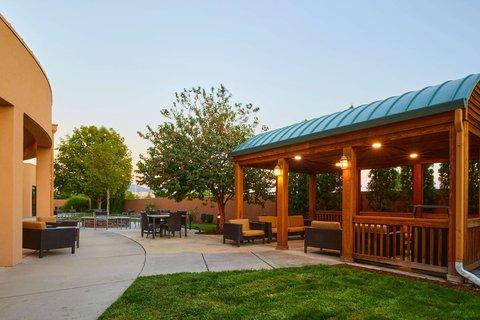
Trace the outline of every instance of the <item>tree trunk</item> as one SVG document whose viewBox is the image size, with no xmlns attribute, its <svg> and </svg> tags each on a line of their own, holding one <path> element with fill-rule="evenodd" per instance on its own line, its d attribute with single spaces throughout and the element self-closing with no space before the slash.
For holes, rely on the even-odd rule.
<svg viewBox="0 0 480 320">
<path fill-rule="evenodd" d="M 102 201 L 100 200 L 98 200 L 97 203 L 97 209 L 100 210 L 101 210 L 101 205 Z"/>
<path fill-rule="evenodd" d="M 106 206 L 107 214 L 106 229 L 108 229 L 108 222 L 110 210 L 110 191 L 108 187 L 107 189 L 107 201 Z"/>
<path fill-rule="evenodd" d="M 223 229 L 225 218 L 225 205 L 223 200 L 219 199 L 217 203 L 218 210 L 217 221 L 217 232 L 219 233 L 223 233 Z"/>
</svg>

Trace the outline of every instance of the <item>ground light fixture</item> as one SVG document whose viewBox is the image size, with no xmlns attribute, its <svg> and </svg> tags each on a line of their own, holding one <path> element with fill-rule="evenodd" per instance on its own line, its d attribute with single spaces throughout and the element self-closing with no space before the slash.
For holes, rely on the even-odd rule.
<svg viewBox="0 0 480 320">
<path fill-rule="evenodd" d="M 410 153 L 409 157 L 412 159 L 414 159 L 418 158 L 418 153 Z"/>
<path fill-rule="evenodd" d="M 335 165 L 343 170 L 347 169 L 349 166 L 349 162 L 348 158 L 344 155 L 343 154 L 339 161 Z"/>
<path fill-rule="evenodd" d="M 300 155 L 296 155 L 295 154 L 294 159 L 298 161 L 302 159 L 302 156 Z"/>
<path fill-rule="evenodd" d="M 372 148 L 376 149 L 380 149 L 382 146 L 383 145 L 379 142 L 375 142 L 372 144 Z"/>
<path fill-rule="evenodd" d="M 279 176 L 281 175 L 281 169 L 279 165 L 277 164 L 274 169 L 273 171 L 274 175 L 278 177 Z"/>
</svg>

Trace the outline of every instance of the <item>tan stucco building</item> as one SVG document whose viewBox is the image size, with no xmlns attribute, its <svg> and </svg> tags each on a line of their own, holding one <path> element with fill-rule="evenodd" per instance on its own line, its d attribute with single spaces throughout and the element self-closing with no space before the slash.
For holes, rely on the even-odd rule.
<svg viewBox="0 0 480 320">
<path fill-rule="evenodd" d="M 32 194 L 24 191 L 24 182 L 34 186 L 27 176 L 31 176 L 32 169 L 25 165 L 22 161 L 36 158 L 35 182 L 36 194 L 36 216 L 48 216 L 53 214 L 53 136 L 56 130 L 56 126 L 52 124 L 52 91 L 46 75 L 36 58 L 10 24 L 0 14 L 0 194 L 0 266 L 12 266 L 22 261 L 22 217 L 31 215 L 31 202 L 24 202 L 26 196 L 31 198 Z M 24 172 L 31 172 L 26 176 L 24 180 Z M 24 208 L 30 204 L 30 208 Z"/>
</svg>

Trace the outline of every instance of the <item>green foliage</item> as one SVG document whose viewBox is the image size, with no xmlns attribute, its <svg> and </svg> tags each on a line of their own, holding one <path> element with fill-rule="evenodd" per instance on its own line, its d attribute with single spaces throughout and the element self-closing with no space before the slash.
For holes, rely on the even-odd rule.
<svg viewBox="0 0 480 320">
<path fill-rule="evenodd" d="M 367 197 L 371 208 L 375 211 L 394 211 L 395 200 L 397 199 L 398 195 L 399 173 L 396 168 L 382 168 L 380 169 L 371 169 L 368 175 L 370 179 L 367 186 L 368 190 Z"/>
<path fill-rule="evenodd" d="M 201 215 L 201 222 L 204 223 L 212 224 L 213 222 L 214 217 L 213 214 L 203 213 Z"/>
<path fill-rule="evenodd" d="M 424 177 L 423 186 L 423 204 L 430 205 L 434 204 L 435 189 L 434 184 L 434 174 L 433 165 L 424 165 L 423 168 L 423 179 Z"/>
<path fill-rule="evenodd" d="M 413 170 L 412 166 L 402 166 L 399 174 L 400 186 L 400 190 L 399 199 L 401 200 L 403 207 L 403 211 L 408 211 L 411 207 L 413 199 Z"/>
<path fill-rule="evenodd" d="M 479 216 L 479 174 L 478 161 L 474 160 L 469 162 L 469 169 L 468 174 L 469 172 L 468 183 L 469 187 L 468 194 L 468 214 Z"/>
<path fill-rule="evenodd" d="M 88 210 L 89 208 L 90 202 L 90 198 L 84 195 L 78 194 L 80 195 L 74 195 L 68 198 L 67 202 L 62 206 L 62 210 L 65 211 L 69 211 L 70 209 L 74 209 L 78 212 L 84 212 Z"/>
<path fill-rule="evenodd" d="M 145 206 L 145 210 L 147 211 L 152 210 L 157 210 L 157 208 L 155 204 L 151 203 L 147 203 Z"/>
<path fill-rule="evenodd" d="M 185 320 L 200 319 L 261 319 L 265 320 L 280 319 L 306 320 L 311 319 L 478 319 L 480 312 L 480 300 L 477 295 L 442 285 L 438 282 L 419 280 L 410 277 L 390 275 L 353 268 L 337 266 L 317 265 L 311 266 L 288 268 L 276 268 L 272 270 L 253 270 L 193 273 L 185 273 L 140 277 L 100 316 L 99 320 L 114 319 L 181 319 Z"/>
<path fill-rule="evenodd" d="M 322 210 L 341 210 L 342 206 L 342 175 L 339 173 L 327 173 L 323 174 L 317 174 L 317 209 Z"/>
<path fill-rule="evenodd" d="M 59 193 L 73 194 L 78 193 L 85 194 L 98 203 L 99 209 L 102 202 L 111 195 L 124 195 L 130 182 L 132 167 L 130 153 L 121 136 L 112 129 L 108 129 L 104 127 L 88 126 L 83 126 L 75 129 L 72 135 L 61 140 L 55 162 L 55 187 Z"/>
<path fill-rule="evenodd" d="M 441 163 L 439 167 L 439 177 L 440 187 L 439 194 L 440 198 L 439 200 L 439 204 L 444 205 L 449 205 L 449 200 L 450 180 L 449 169 L 450 167 L 448 162 L 444 163 Z"/>
<path fill-rule="evenodd" d="M 308 211 L 308 175 L 301 173 L 293 173 L 289 173 L 289 185 L 288 189 L 289 193 L 289 202 L 288 206 L 289 210 L 289 214 L 298 214 L 307 215 Z"/>
<path fill-rule="evenodd" d="M 229 155 L 237 146 L 252 136 L 259 123 L 256 114 L 260 109 L 250 104 L 233 103 L 231 95 L 223 85 L 217 89 L 205 90 L 199 87 L 175 93 L 175 100 L 172 106 L 161 110 L 165 121 L 155 129 L 148 126 L 146 132 L 138 134 L 151 143 L 146 155 L 141 155 L 137 165 L 140 176 L 138 182 L 147 185 L 157 194 L 162 194 L 178 201 L 195 198 L 202 199 L 209 197 L 218 204 L 219 213 L 224 220 L 225 203 L 234 197 L 234 167 Z M 264 200 L 273 199 L 270 191 L 274 184 L 274 178 L 270 171 L 245 169 L 245 198 L 247 202 L 264 204 Z"/>
</svg>

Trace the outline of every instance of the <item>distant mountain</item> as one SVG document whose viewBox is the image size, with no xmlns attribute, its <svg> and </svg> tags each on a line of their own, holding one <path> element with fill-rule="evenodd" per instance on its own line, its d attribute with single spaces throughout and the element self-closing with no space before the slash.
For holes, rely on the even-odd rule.
<svg viewBox="0 0 480 320">
<path fill-rule="evenodd" d="M 153 191 L 152 190 L 148 188 L 143 186 L 135 185 L 131 184 L 128 189 L 130 192 L 135 193 L 153 193 Z"/>
</svg>

